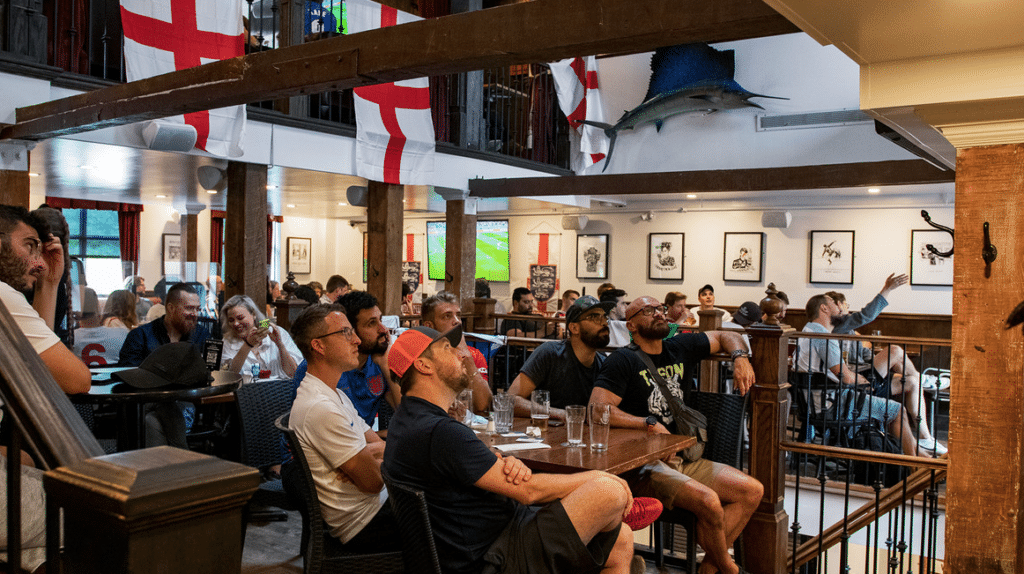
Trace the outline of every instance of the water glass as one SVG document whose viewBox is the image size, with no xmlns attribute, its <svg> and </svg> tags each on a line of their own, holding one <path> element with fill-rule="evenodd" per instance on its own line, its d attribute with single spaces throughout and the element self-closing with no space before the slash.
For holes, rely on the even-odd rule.
<svg viewBox="0 0 1024 574">
<path fill-rule="evenodd" d="M 458 395 L 457 399 L 461 406 L 460 410 L 464 409 L 464 413 L 462 421 L 465 425 L 469 426 L 474 419 L 473 406 L 473 391 L 470 389 L 464 389 Z"/>
<path fill-rule="evenodd" d="M 512 427 L 515 399 L 514 395 L 506 393 L 501 393 L 494 395 L 493 400 L 494 424 L 496 433 L 501 434 L 510 432 Z"/>
<path fill-rule="evenodd" d="M 590 447 L 592 451 L 603 451 L 607 450 L 610 424 L 610 404 L 606 403 L 592 403 L 589 405 L 590 439 Z"/>
<path fill-rule="evenodd" d="M 580 405 L 570 405 L 565 408 L 566 416 L 568 445 L 572 447 L 578 447 L 583 445 L 583 429 L 586 419 L 587 407 Z"/>
<path fill-rule="evenodd" d="M 531 426 L 539 427 L 543 433 L 547 429 L 549 417 L 550 398 L 550 394 L 548 390 L 534 390 L 531 395 Z"/>
</svg>

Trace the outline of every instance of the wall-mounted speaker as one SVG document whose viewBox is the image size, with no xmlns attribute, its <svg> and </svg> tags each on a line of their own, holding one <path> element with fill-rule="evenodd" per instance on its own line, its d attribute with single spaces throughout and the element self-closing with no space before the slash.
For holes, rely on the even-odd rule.
<svg viewBox="0 0 1024 574">
<path fill-rule="evenodd" d="M 351 186 L 347 188 L 346 195 L 349 204 L 353 206 L 366 207 L 367 201 L 368 188 L 364 186 Z"/>
<path fill-rule="evenodd" d="M 154 150 L 165 151 L 188 152 L 194 148 L 197 138 L 197 130 L 191 125 L 153 120 L 143 124 L 141 135 L 148 148 Z"/>
<path fill-rule="evenodd" d="M 562 228 L 566 230 L 579 230 L 585 228 L 588 223 L 589 219 L 587 216 L 583 215 L 573 216 L 575 215 L 567 215 L 562 217 Z"/>
<path fill-rule="evenodd" d="M 766 212 L 763 212 L 761 220 L 763 228 L 787 228 L 790 226 L 792 219 L 792 214 L 787 211 L 770 211 Z"/>
</svg>

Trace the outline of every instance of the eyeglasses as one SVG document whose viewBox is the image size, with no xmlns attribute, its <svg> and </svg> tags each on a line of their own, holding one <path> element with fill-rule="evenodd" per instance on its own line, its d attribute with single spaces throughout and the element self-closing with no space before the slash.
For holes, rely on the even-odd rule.
<svg viewBox="0 0 1024 574">
<path fill-rule="evenodd" d="M 580 318 L 581 321 L 588 321 L 592 322 L 596 324 L 605 324 L 608 322 L 608 318 L 606 314 L 602 313 L 596 313 L 587 315 Z"/>
<path fill-rule="evenodd" d="M 315 339 L 320 339 L 332 336 L 337 334 L 341 334 L 345 339 L 351 338 L 354 334 L 354 330 L 350 327 L 346 327 L 339 330 L 322 335 L 314 338 Z"/>
<path fill-rule="evenodd" d="M 629 317 L 631 318 L 641 313 L 646 316 L 652 316 L 656 313 L 660 313 L 663 315 L 667 315 L 667 307 L 663 306 L 646 306 Z"/>
</svg>

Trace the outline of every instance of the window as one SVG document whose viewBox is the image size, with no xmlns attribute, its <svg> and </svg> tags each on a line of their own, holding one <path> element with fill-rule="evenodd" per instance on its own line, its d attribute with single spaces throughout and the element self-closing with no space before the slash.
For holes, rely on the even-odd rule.
<svg viewBox="0 0 1024 574">
<path fill-rule="evenodd" d="M 70 233 L 69 250 L 71 256 L 80 259 L 84 264 L 87 284 L 102 297 L 115 290 L 123 288 L 123 272 L 121 262 L 118 217 L 117 211 L 64 208 L 63 214 L 69 226 Z"/>
</svg>

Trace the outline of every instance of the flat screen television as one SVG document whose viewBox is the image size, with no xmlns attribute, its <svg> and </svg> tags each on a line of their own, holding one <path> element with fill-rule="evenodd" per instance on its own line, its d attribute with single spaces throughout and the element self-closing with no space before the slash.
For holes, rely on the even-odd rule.
<svg viewBox="0 0 1024 574">
<path fill-rule="evenodd" d="M 510 281 L 509 228 L 508 220 L 477 221 L 476 246 L 476 278 L 485 278 L 489 281 L 506 282 Z M 427 226 L 427 236 L 428 280 L 445 280 L 446 221 L 428 221 Z"/>
</svg>

